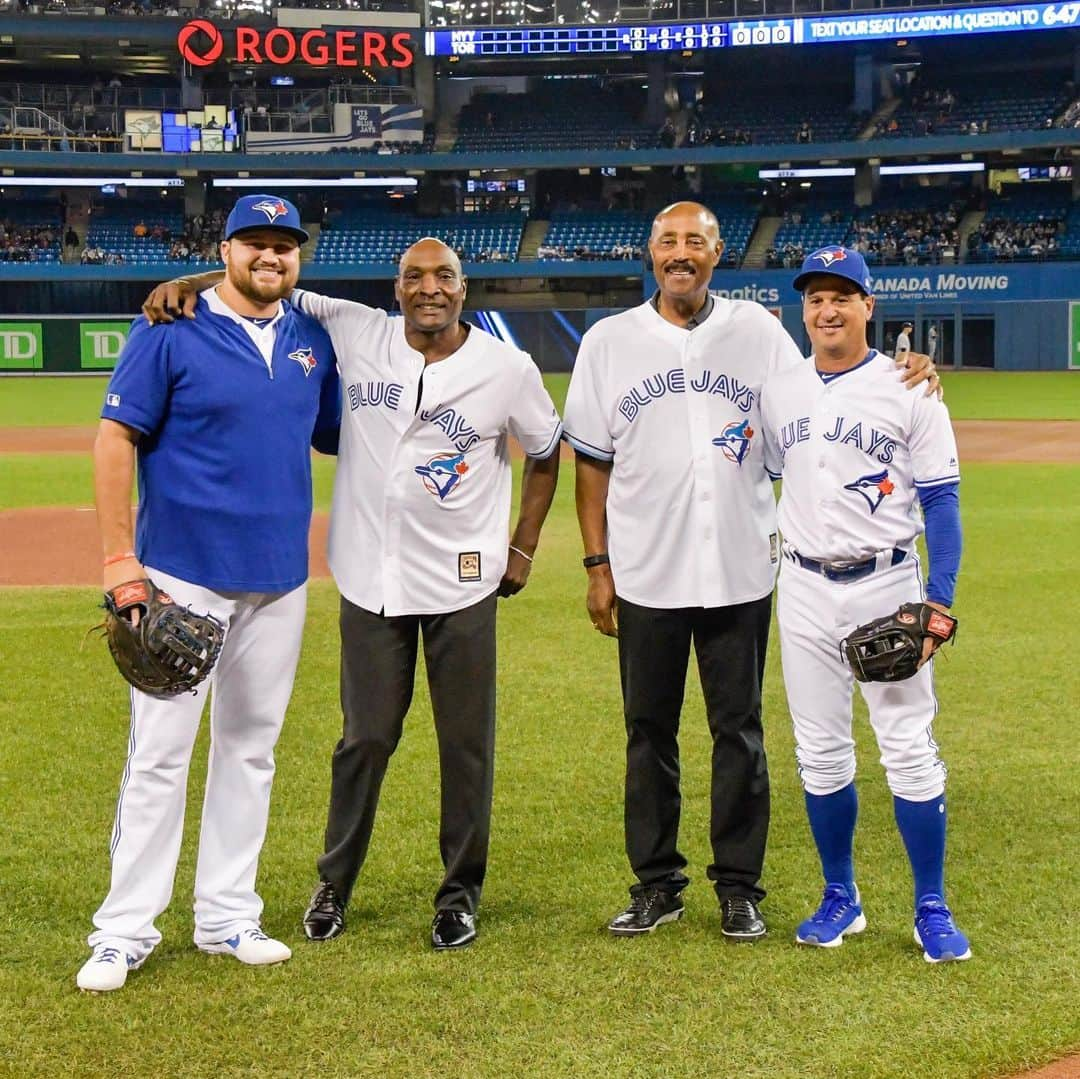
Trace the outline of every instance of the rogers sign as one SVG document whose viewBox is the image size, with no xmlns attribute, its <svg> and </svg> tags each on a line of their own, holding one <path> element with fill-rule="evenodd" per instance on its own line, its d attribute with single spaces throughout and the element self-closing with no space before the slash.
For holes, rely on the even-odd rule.
<svg viewBox="0 0 1080 1079">
<path fill-rule="evenodd" d="M 369 30 L 335 30 L 311 29 L 298 36 L 286 28 L 275 27 L 265 31 L 244 25 L 228 31 L 234 37 L 233 47 L 226 53 L 223 31 L 207 20 L 197 18 L 184 25 L 177 36 L 177 48 L 184 61 L 196 67 L 208 67 L 223 58 L 238 63 L 287 65 L 299 61 L 313 66 L 406 68 L 414 62 L 411 33 L 403 31 L 390 34 Z"/>
</svg>

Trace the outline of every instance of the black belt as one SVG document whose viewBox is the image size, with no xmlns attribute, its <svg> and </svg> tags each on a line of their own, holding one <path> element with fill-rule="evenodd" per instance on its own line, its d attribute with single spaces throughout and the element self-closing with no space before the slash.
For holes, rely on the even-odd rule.
<svg viewBox="0 0 1080 1079">
<path fill-rule="evenodd" d="M 809 571 L 820 574 L 830 580 L 848 582 L 860 579 L 873 573 L 877 566 L 877 556 L 855 563 L 826 563 L 804 556 L 791 549 L 789 552 L 793 560 Z M 889 565 L 895 566 L 903 562 L 909 553 L 901 548 L 894 548 Z"/>
</svg>

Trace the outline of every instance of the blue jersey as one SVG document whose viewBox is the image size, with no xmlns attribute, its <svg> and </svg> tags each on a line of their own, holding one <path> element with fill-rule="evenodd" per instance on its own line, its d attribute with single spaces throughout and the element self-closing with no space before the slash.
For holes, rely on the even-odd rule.
<svg viewBox="0 0 1080 1079">
<path fill-rule="evenodd" d="M 142 432 L 138 447 L 139 507 L 136 526 L 136 553 L 140 561 L 172 575 L 220 591 L 283 592 L 303 584 L 308 572 L 308 535 L 312 506 L 310 448 L 313 435 L 339 423 L 339 388 L 335 356 L 327 333 L 312 319 L 284 302 L 269 366 L 243 327 L 231 318 L 214 313 L 201 297 L 194 318 L 154 327 L 136 319 L 108 388 L 101 415 Z"/>
</svg>

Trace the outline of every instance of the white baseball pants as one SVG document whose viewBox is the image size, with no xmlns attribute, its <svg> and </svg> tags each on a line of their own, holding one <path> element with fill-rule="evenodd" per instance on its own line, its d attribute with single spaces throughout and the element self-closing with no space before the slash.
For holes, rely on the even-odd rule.
<svg viewBox="0 0 1080 1079">
<path fill-rule="evenodd" d="M 855 744 L 852 734 L 852 689 L 856 679 L 840 653 L 840 642 L 857 626 L 895 611 L 902 603 L 922 601 L 923 593 L 918 558 L 912 554 L 895 567 L 879 556 L 884 567 L 859 580 L 839 583 L 802 567 L 786 552 L 779 575 L 777 606 L 784 680 L 796 741 L 796 755 L 803 786 L 813 795 L 828 795 L 848 785 L 856 775 Z M 890 789 L 896 796 L 913 801 L 927 801 L 943 793 L 946 771 L 938 755 L 931 728 L 936 711 L 931 660 L 911 679 L 894 683 L 857 683 L 867 705 Z"/>
<path fill-rule="evenodd" d="M 90 946 L 119 939 L 136 958 L 145 957 L 162 939 L 153 922 L 170 902 L 183 831 L 188 770 L 206 696 L 210 695 L 211 740 L 195 882 L 195 944 L 219 942 L 259 922 L 263 903 L 254 890 L 259 855 L 265 836 L 275 764 L 273 755 L 293 686 L 306 610 L 306 585 L 284 594 L 216 592 L 147 567 L 149 577 L 177 601 L 199 613 L 210 611 L 226 625 L 225 639 L 215 670 L 193 693 L 161 701 L 132 689 L 129 751 L 120 789 L 111 846 L 111 883 L 109 893 L 93 920 L 96 929 L 88 939 Z"/>
</svg>

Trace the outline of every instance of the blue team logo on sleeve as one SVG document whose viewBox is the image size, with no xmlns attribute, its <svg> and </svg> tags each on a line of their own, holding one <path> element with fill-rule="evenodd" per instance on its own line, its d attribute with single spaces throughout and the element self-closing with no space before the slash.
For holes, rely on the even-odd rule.
<svg viewBox="0 0 1080 1079">
<path fill-rule="evenodd" d="M 730 422 L 723 430 L 722 434 L 712 440 L 713 445 L 719 447 L 726 458 L 740 466 L 749 451 L 754 432 L 747 419 Z"/>
<path fill-rule="evenodd" d="M 272 224 L 277 218 L 288 214 L 288 209 L 281 200 L 266 199 L 252 205 L 249 209 L 261 212 L 267 217 L 268 223 Z"/>
<path fill-rule="evenodd" d="M 844 489 L 855 492 L 864 498 L 872 515 L 880 505 L 885 498 L 893 493 L 895 486 L 889 478 L 888 469 L 879 472 L 862 476 L 850 483 L 844 485 Z"/>
<path fill-rule="evenodd" d="M 308 347 L 302 347 L 288 354 L 288 358 L 295 361 L 300 365 L 304 372 L 305 377 L 309 376 L 311 372 L 317 365 L 317 361 L 313 354 L 312 349 Z"/>
<path fill-rule="evenodd" d="M 442 501 L 450 494 L 469 470 L 464 454 L 443 453 L 434 456 L 424 465 L 416 466 L 414 470 L 423 482 L 426 489 Z"/>
</svg>

